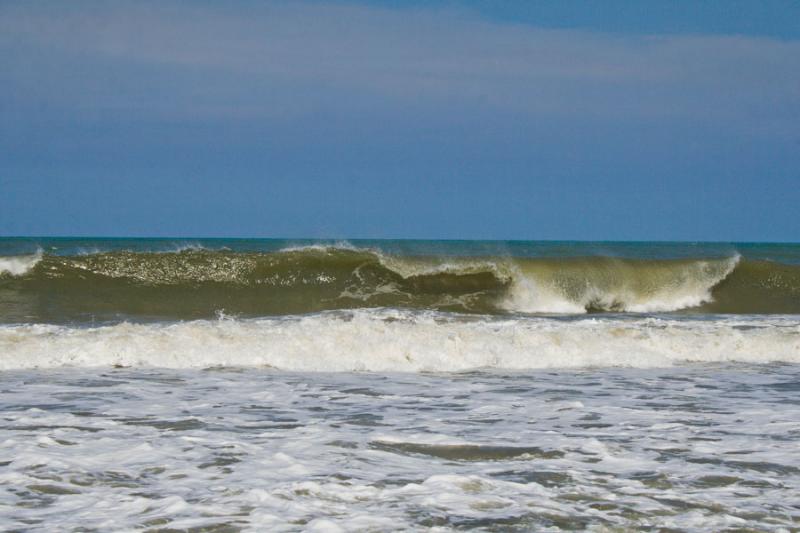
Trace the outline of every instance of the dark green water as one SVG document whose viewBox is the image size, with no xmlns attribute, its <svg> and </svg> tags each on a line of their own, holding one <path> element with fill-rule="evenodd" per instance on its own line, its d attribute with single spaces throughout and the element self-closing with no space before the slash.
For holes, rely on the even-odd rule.
<svg viewBox="0 0 800 533">
<path fill-rule="evenodd" d="M 311 241 L 260 239 L 147 239 L 1 238 L 0 243 L 0 323 L 188 319 L 212 317 L 221 312 L 238 316 L 270 316 L 356 308 L 391 307 L 488 314 L 673 313 L 690 314 L 800 314 L 800 245 L 763 243 L 648 243 L 488 241 Z"/>
</svg>

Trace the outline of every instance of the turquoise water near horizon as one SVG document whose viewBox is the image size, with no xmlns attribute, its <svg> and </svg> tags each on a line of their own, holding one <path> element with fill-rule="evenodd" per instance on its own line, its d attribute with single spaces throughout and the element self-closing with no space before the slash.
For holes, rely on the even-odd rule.
<svg viewBox="0 0 800 533">
<path fill-rule="evenodd" d="M 800 265 L 800 243 L 764 242 L 684 241 L 566 241 L 549 240 L 387 239 L 242 238 L 164 237 L 20 237 L 0 237 L 0 256 L 30 254 L 40 250 L 57 255 L 69 255 L 102 251 L 166 252 L 199 247 L 215 250 L 226 249 L 237 252 L 270 252 L 292 247 L 320 245 L 334 246 L 347 242 L 357 247 L 377 249 L 389 253 L 427 255 L 431 254 L 464 255 L 506 255 L 524 257 L 570 257 L 591 255 L 646 258 L 724 257 L 738 253 L 757 259 L 763 259 Z"/>
</svg>

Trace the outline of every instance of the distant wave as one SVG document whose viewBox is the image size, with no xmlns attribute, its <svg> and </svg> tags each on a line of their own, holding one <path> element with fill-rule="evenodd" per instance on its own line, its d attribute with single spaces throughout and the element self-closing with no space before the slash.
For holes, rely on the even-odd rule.
<svg viewBox="0 0 800 533">
<path fill-rule="evenodd" d="M 393 255 L 340 243 L 289 248 L 274 252 L 252 253 L 212 250 L 191 245 L 175 251 L 153 252 L 118 251 L 68 256 L 41 254 L 0 258 L 0 288 L 7 297 L 0 301 L 0 321 L 7 323 L 135 319 L 198 319 L 211 317 L 222 308 L 228 314 L 252 317 L 308 313 L 340 309 L 391 307 L 499 315 L 520 313 L 547 314 L 696 312 L 705 313 L 800 313 L 800 266 L 746 259 L 741 257 L 670 259 L 627 259 L 598 256 L 553 258 L 414 256 Z"/>
<path fill-rule="evenodd" d="M 618 366 L 641 367 L 667 366 L 689 362 L 740 362 L 763 363 L 777 361 L 800 363 L 800 325 L 795 318 L 770 317 L 741 319 L 685 320 L 649 318 L 584 318 L 572 320 L 535 317 L 491 318 L 433 312 L 378 309 L 328 312 L 308 316 L 242 320 L 226 319 L 172 323 L 140 324 L 124 323 L 100 327 L 75 327 L 51 325 L 0 326 L 0 369 L 104 366 L 203 367 L 226 366 L 264 366 L 301 371 L 460 371 L 476 369 L 521 369 Z"/>
</svg>

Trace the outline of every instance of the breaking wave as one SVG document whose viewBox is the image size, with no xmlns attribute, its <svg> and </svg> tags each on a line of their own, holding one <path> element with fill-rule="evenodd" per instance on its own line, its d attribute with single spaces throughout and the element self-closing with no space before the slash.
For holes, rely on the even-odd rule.
<svg viewBox="0 0 800 533">
<path fill-rule="evenodd" d="M 191 247 L 171 252 L 104 252 L 85 255 L 60 256 L 43 254 L 0 257 L 0 321 L 7 323 L 184 319 L 191 320 L 213 317 L 218 310 L 240 317 L 278 316 L 346 309 L 386 307 L 498 315 L 522 313 L 546 314 L 690 312 L 727 314 L 800 313 L 800 266 L 732 257 L 681 259 L 627 259 L 600 256 L 551 258 L 420 256 L 392 255 L 344 244 L 337 246 L 308 246 L 261 253 L 238 252 Z"/>
<path fill-rule="evenodd" d="M 42 258 L 42 252 L 38 251 L 37 253 L 29 255 L 15 256 L 0 256 L 0 276 L 6 275 L 15 276 L 20 276 L 29 272 Z"/>
<path fill-rule="evenodd" d="M 0 369 L 105 366 L 146 366 L 179 368 L 229 366 L 265 366 L 294 371 L 375 371 L 379 372 L 460 371 L 476 369 L 522 369 L 623 366 L 632 367 L 656 367 L 691 362 L 742 362 L 761 363 L 777 361 L 800 363 L 800 324 L 792 317 L 735 318 L 709 320 L 656 318 L 652 317 L 563 319 L 540 317 L 484 317 L 426 311 L 377 309 L 327 312 L 312 315 L 241 320 L 227 319 L 145 324 L 123 323 L 99 327 L 79 327 L 33 324 L 0 327 Z"/>
</svg>

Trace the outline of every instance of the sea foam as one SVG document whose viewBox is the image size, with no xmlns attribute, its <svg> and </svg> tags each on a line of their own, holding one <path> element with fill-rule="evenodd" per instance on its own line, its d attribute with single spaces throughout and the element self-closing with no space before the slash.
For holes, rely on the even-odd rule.
<svg viewBox="0 0 800 533">
<path fill-rule="evenodd" d="M 643 318 L 562 319 L 535 317 L 494 318 L 384 309 L 328 312 L 304 316 L 242 320 L 230 319 L 148 324 L 124 323 L 98 327 L 77 327 L 50 325 L 17 325 L 0 327 L 0 369 L 109 366 L 200 368 L 220 366 L 264 366 L 296 371 L 450 372 L 485 368 L 514 370 L 552 368 L 609 367 L 663 367 L 690 362 L 800 362 L 800 321 L 795 317 L 687 319 Z"/>
</svg>

